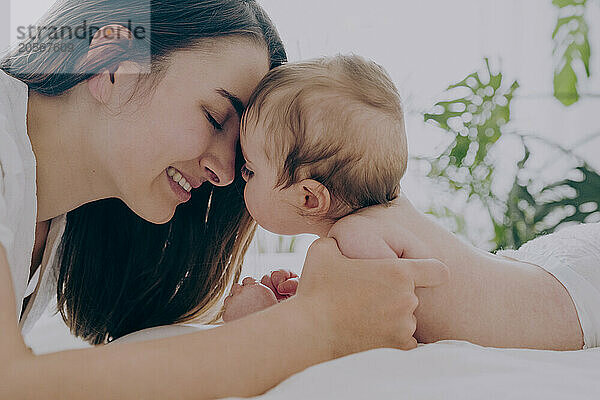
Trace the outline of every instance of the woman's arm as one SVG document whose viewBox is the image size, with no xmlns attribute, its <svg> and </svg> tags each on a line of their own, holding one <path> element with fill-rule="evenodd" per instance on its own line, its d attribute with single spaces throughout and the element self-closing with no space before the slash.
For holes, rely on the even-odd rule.
<svg viewBox="0 0 600 400">
<path fill-rule="evenodd" d="M 117 344 L 109 346 L 69 351 L 39 356 L 30 356 L 19 364 L 20 368 L 13 369 L 11 380 L 17 391 L 10 398 L 23 398 L 72 399 L 138 398 L 143 399 L 196 399 L 259 395 L 290 375 L 312 365 L 332 358 L 332 347 L 321 335 L 322 330 L 316 326 L 299 302 L 291 301 L 211 330 L 149 342 Z"/>
<path fill-rule="evenodd" d="M 4 247 L 0 243 L 0 358 L 0 378 L 6 371 L 13 367 L 6 362 L 26 355 L 30 352 L 25 345 L 21 337 L 16 319 L 16 305 L 11 275 Z M 7 380 L 1 379 L 0 382 L 5 382 Z M 0 390 L 5 386 L 2 383 Z M 1 395 L 0 398 L 6 398 Z"/>
<path fill-rule="evenodd" d="M 213 329 L 171 338 L 139 343 L 129 343 L 36 356 L 27 351 L 16 328 L 14 303 L 7 263 L 3 255 L 0 259 L 0 286 L 2 326 L 0 365 L 0 398 L 21 399 L 104 399 L 108 398 L 179 399 L 200 399 L 233 396 L 249 396 L 261 394 L 289 376 L 311 365 L 355 352 L 380 347 L 414 348 L 417 344 L 412 337 L 416 323 L 413 313 L 416 306 L 415 286 L 441 285 L 447 278 L 447 271 L 442 264 L 434 260 L 350 260 L 341 256 L 332 238 L 315 241 L 308 253 L 298 291 L 295 297 L 260 312 Z"/>
</svg>

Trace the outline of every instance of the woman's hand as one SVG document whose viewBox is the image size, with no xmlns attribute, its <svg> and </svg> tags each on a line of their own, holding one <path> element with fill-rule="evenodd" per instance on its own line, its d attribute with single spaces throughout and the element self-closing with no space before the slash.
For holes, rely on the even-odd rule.
<svg viewBox="0 0 600 400">
<path fill-rule="evenodd" d="M 322 238 L 313 243 L 308 252 L 299 284 L 295 301 L 303 305 L 314 318 L 314 323 L 326 328 L 329 333 L 324 339 L 329 339 L 335 356 L 339 356 L 380 347 L 393 347 L 407 350 L 416 347 L 417 343 L 413 336 L 417 323 L 414 312 L 418 305 L 418 300 L 415 294 L 415 287 L 434 287 L 448 282 L 448 268 L 438 260 L 393 259 L 377 260 L 367 260 L 349 259 L 341 254 L 334 239 Z"/>
</svg>

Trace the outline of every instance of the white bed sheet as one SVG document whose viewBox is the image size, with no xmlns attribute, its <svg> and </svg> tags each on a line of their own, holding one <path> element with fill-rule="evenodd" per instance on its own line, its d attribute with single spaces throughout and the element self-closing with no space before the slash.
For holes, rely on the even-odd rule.
<svg viewBox="0 0 600 400">
<path fill-rule="evenodd" d="M 261 396 L 254 397 L 261 400 L 290 399 L 316 400 L 321 399 L 391 399 L 432 400 L 506 399 L 517 400 L 600 400 L 600 348 L 565 352 L 519 349 L 507 349 L 487 348 L 460 341 L 443 341 L 422 346 L 409 351 L 381 349 L 356 354 L 314 366 L 292 376 Z M 177 325 L 147 329 L 121 338 L 115 342 L 127 342 L 154 339 L 188 333 L 209 327 L 194 325 Z"/>
<path fill-rule="evenodd" d="M 421 345 L 416 349 L 407 352 L 391 349 L 380 349 L 353 355 L 311 367 L 291 377 L 263 395 L 254 398 L 263 400 L 282 399 L 328 399 L 403 399 L 420 400 L 517 399 L 538 400 L 600 400 L 600 348 L 567 352 L 484 348 L 467 342 L 444 341 L 433 344 Z"/>
</svg>

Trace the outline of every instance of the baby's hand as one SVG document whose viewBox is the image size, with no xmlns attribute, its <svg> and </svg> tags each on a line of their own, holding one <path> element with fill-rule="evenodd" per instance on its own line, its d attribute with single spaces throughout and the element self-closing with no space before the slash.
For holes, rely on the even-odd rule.
<svg viewBox="0 0 600 400">
<path fill-rule="evenodd" d="M 275 304 L 278 302 L 272 290 L 250 277 L 245 277 L 242 282 L 242 285 L 235 283 L 232 288 L 231 294 L 224 299 L 224 307 L 223 318 L 224 322 L 228 322 L 262 310 Z"/>
<path fill-rule="evenodd" d="M 276 271 L 272 271 L 269 275 L 264 275 L 261 280 L 261 283 L 271 289 L 278 301 L 286 299 L 294 295 L 296 292 L 298 285 L 298 275 L 288 270 L 281 269 Z"/>
</svg>

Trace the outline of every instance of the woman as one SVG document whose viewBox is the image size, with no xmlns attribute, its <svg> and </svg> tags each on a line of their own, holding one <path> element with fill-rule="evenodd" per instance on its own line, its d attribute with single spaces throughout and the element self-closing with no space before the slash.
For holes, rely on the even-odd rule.
<svg viewBox="0 0 600 400">
<path fill-rule="evenodd" d="M 254 0 L 167 1 L 145 1 L 67 0 L 56 5 L 24 44 L 4 58 L 0 75 L 0 318 L 0 398 L 203 398 L 256 395 L 304 367 L 347 354 L 381 346 L 409 349 L 415 347 L 415 286 L 434 286 L 443 282 L 447 273 L 439 261 L 350 261 L 340 256 L 333 241 L 319 241 L 311 248 L 296 298 L 255 316 L 208 331 L 150 343 L 128 344 L 35 356 L 25 347 L 19 331 L 30 327 L 55 290 L 60 310 L 73 333 L 97 345 L 145 327 L 188 320 L 210 309 L 239 275 L 241 260 L 255 227 L 243 207 L 237 158 L 239 118 L 254 86 L 269 69 L 285 60 L 283 47 L 271 22 Z M 260 365 L 263 378 L 256 380 L 255 366 Z M 177 173 L 186 178 L 176 184 L 171 177 Z M 25 298 L 28 281 L 32 297 Z M 392 301 L 381 305 L 381 295 Z M 376 318 L 381 312 L 391 318 Z"/>
</svg>

